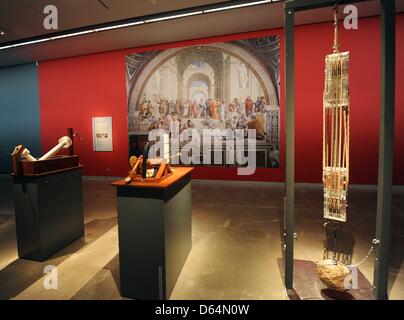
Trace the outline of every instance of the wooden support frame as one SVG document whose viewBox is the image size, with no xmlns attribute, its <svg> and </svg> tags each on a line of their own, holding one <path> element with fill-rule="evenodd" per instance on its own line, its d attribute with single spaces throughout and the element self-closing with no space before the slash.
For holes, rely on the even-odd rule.
<svg viewBox="0 0 404 320">
<path fill-rule="evenodd" d="M 380 109 L 379 169 L 378 178 L 378 193 L 376 231 L 376 238 L 379 242 L 376 252 L 374 272 L 374 291 L 376 299 L 388 299 L 387 291 L 389 262 L 389 249 L 391 222 L 392 183 L 394 136 L 395 83 L 395 1 L 387 0 L 381 0 L 381 81 L 380 90 L 381 94 Z M 285 71 L 286 121 L 285 131 L 286 143 L 285 217 L 284 246 L 285 252 L 284 256 L 285 286 L 287 290 L 293 290 L 294 222 L 294 137 L 295 117 L 294 76 L 294 12 L 320 8 L 366 1 L 367 0 L 290 0 L 285 2 L 284 8 L 285 12 Z"/>
</svg>

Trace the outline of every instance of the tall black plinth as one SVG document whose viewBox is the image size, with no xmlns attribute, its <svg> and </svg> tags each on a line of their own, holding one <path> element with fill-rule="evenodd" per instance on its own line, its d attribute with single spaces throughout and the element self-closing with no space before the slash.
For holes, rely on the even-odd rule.
<svg viewBox="0 0 404 320">
<path fill-rule="evenodd" d="M 172 175 L 157 183 L 143 182 L 134 182 L 127 184 L 122 180 L 112 183 L 117 187 L 119 244 L 120 282 L 121 295 L 129 298 L 150 300 L 159 299 L 169 299 L 176 282 L 192 246 L 191 221 L 191 174 L 192 168 L 185 168 L 175 167 Z"/>
<path fill-rule="evenodd" d="M 39 261 L 43 261 L 80 237 L 84 236 L 83 198 L 82 171 L 80 167 L 73 168 L 44 174 L 25 176 L 14 176 L 14 194 L 16 229 L 17 234 L 18 256 L 22 258 Z"/>
</svg>

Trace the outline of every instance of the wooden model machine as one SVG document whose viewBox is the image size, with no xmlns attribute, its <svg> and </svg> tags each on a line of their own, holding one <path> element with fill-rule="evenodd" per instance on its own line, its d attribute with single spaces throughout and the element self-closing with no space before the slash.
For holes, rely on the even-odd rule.
<svg viewBox="0 0 404 320">
<path fill-rule="evenodd" d="M 346 222 L 347 194 L 349 179 L 349 101 L 348 74 L 349 52 L 339 52 L 338 33 L 337 25 L 338 19 L 335 13 L 334 34 L 334 53 L 326 56 L 325 63 L 325 87 L 323 99 L 323 173 L 324 195 L 324 218 L 332 220 Z"/>
<path fill-rule="evenodd" d="M 344 291 L 349 288 L 351 280 L 351 272 L 345 264 L 337 260 L 337 230 L 341 222 L 345 222 L 347 218 L 347 195 L 349 179 L 349 99 L 348 76 L 349 52 L 339 52 L 338 31 L 338 10 L 337 5 L 334 10 L 334 38 L 333 53 L 326 56 L 325 61 L 325 85 L 323 97 L 323 173 L 324 205 L 323 214 L 325 221 L 324 225 L 325 233 L 323 256 L 323 260 L 318 262 L 316 272 L 321 281 L 330 289 Z M 332 259 L 328 259 L 327 232 L 327 224 L 333 232 L 333 240 L 334 246 Z"/>
<path fill-rule="evenodd" d="M 163 154 L 158 158 L 149 158 L 149 152 L 150 144 L 146 143 L 143 150 L 143 154 L 138 157 L 134 156 L 130 157 L 129 163 L 131 168 L 132 168 L 127 176 L 124 181 L 129 184 L 131 182 L 159 182 L 168 177 L 173 173 L 174 169 L 170 166 L 169 147 L 168 136 L 165 136 L 163 144 Z"/>
<path fill-rule="evenodd" d="M 27 148 L 23 145 L 16 146 L 12 154 L 13 170 L 13 175 L 18 176 L 30 176 L 39 175 L 47 173 L 76 167 L 80 167 L 78 155 L 74 155 L 74 147 L 73 140 L 74 134 L 72 128 L 68 128 L 67 135 L 60 138 L 58 144 L 41 157 L 38 159 L 32 156 Z M 56 155 L 63 149 L 68 149 L 68 155 Z"/>
<path fill-rule="evenodd" d="M 13 187 L 18 256 L 22 258 L 37 261 L 44 261 L 57 252 L 84 235 L 83 188 L 82 167 L 79 163 L 79 157 L 74 155 L 73 144 L 73 138 L 77 133 L 73 134 L 73 129 L 68 129 L 67 135 L 60 138 L 57 144 L 41 157 L 37 159 L 30 154 L 29 150 L 22 145 L 16 146 L 12 155 L 13 167 Z M 66 155 L 58 154 L 64 149 L 68 151 Z"/>
</svg>

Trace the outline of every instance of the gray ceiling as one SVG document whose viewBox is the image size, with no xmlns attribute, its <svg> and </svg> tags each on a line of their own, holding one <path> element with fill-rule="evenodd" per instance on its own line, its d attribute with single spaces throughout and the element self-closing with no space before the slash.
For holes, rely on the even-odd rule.
<svg viewBox="0 0 404 320">
<path fill-rule="evenodd" d="M 70 38 L 0 51 L 0 67 L 35 61 L 40 61 L 52 59 L 147 45 L 193 39 L 279 27 L 283 26 L 283 3 L 274 3 L 184 18 L 168 21 L 153 23 Z M 59 0 L 54 0 L 50 2 L 58 7 L 59 15 L 59 31 L 77 28 L 134 17 L 216 3 L 225 1 L 198 0 Z M 49 4 L 50 0 L 0 0 L 0 28 L 6 29 L 7 35 L 0 39 L 0 43 L 18 40 L 40 35 L 44 35 L 48 32 L 43 28 L 42 23 L 44 15 L 42 11 L 45 5 Z M 325 8 L 297 13 L 296 18 L 296 24 L 302 24 L 328 21 L 332 20 L 332 8 Z M 379 15 L 379 0 L 357 3 L 360 17 Z M 404 12 L 404 1 L 397 0 L 397 12 Z"/>
<path fill-rule="evenodd" d="M 197 6 L 223 2 L 227 0 L 136 0 L 29 0 L 0 0 L 0 26 L 7 30 L 7 38 L 0 38 L 0 43 L 46 34 L 52 32 L 44 29 L 43 24 L 43 20 L 45 16 L 43 12 L 45 6 L 51 4 L 57 6 L 59 17 L 59 31 L 108 22 L 129 18 L 137 17 Z"/>
</svg>

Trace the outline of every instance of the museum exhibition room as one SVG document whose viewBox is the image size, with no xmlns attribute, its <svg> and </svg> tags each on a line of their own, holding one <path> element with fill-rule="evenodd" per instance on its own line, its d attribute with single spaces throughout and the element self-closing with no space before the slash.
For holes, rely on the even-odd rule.
<svg viewBox="0 0 404 320">
<path fill-rule="evenodd" d="M 404 67 L 404 0 L 223 0 L 87 0 L 0 0 L 0 300 L 103 300 L 164 301 L 163 307 L 180 301 L 210 300 L 229 301 L 219 306 L 221 314 L 243 314 L 245 305 L 231 301 L 282 300 L 404 300 L 404 122 Z M 157 309 L 155 314 L 186 313 L 185 309 Z M 216 314 L 218 310 L 201 304 L 200 314 Z"/>
</svg>

